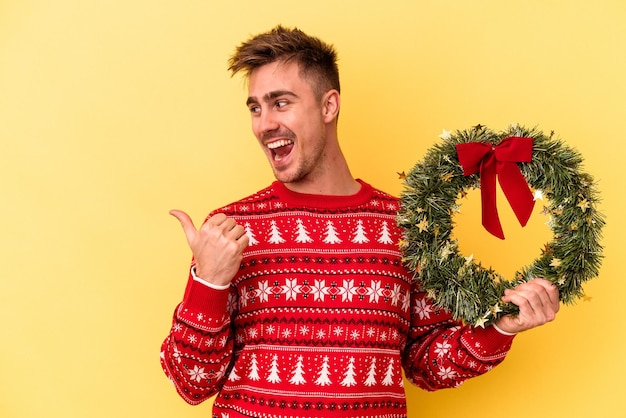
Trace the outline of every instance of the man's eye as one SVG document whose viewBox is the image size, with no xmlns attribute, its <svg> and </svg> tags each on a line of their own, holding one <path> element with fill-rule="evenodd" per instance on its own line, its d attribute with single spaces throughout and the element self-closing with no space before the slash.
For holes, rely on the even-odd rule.
<svg viewBox="0 0 626 418">
<path fill-rule="evenodd" d="M 252 113 L 259 113 L 260 111 L 260 106 L 256 105 L 253 105 L 249 106 L 249 111 Z"/>
<path fill-rule="evenodd" d="M 282 108 L 286 106 L 287 106 L 288 102 L 287 100 L 278 100 L 277 102 L 276 100 L 275 106 L 278 108 Z"/>
</svg>

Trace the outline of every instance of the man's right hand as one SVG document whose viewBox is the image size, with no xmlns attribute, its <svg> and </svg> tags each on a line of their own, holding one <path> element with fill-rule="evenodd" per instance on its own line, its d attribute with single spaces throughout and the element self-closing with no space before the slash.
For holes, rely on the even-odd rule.
<svg viewBox="0 0 626 418">
<path fill-rule="evenodd" d="M 192 252 L 196 265 L 196 274 L 199 278 L 216 285 L 228 285 L 239 269 L 244 249 L 248 246 L 249 240 L 243 227 L 237 224 L 235 220 L 221 213 L 212 216 L 197 230 L 192 220 L 185 212 L 178 210 L 170 210 L 170 214 L 178 219 L 181 224 Z"/>
</svg>

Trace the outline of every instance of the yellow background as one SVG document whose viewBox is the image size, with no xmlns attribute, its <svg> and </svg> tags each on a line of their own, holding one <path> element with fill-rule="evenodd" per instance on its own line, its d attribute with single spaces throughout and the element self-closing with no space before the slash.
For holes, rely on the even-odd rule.
<svg viewBox="0 0 626 418">
<path fill-rule="evenodd" d="M 210 405 L 187 407 L 161 372 L 158 357 L 175 306 L 182 296 L 190 255 L 178 223 L 166 213 L 172 208 L 186 209 L 198 223 L 212 209 L 266 186 L 273 177 L 250 131 L 243 80 L 229 77 L 225 62 L 237 43 L 278 23 L 297 26 L 335 44 L 339 52 L 343 88 L 340 136 L 354 174 L 396 195 L 403 189 L 396 173 L 409 170 L 437 140 L 442 130 L 464 129 L 479 123 L 499 131 L 514 122 L 555 132 L 585 156 L 585 169 L 597 178 L 608 223 L 604 231 L 605 259 L 600 276 L 584 287 L 591 300 L 564 307 L 555 322 L 517 337 L 508 359 L 497 369 L 456 389 L 430 393 L 407 387 L 411 417 L 626 417 L 625 387 L 624 260 L 621 245 L 625 230 L 623 173 L 626 83 L 626 4 L 623 0 L 439 1 L 253 1 L 5 0 L 0 3 L 0 319 L 0 417 L 209 417 Z M 505 221 L 506 241 L 501 242 L 482 231 L 474 193 L 464 204 L 457 231 L 464 247 L 506 275 L 534 258 L 546 238 L 540 213 L 527 230 Z"/>
</svg>

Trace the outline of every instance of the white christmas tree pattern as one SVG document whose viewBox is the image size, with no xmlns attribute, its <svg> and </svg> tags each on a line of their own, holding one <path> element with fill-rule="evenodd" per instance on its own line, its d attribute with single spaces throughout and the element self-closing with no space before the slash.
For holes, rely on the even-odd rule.
<svg viewBox="0 0 626 418">
<path fill-rule="evenodd" d="M 371 387 L 378 385 L 388 386 L 397 385 L 403 386 L 402 378 L 397 379 L 396 362 L 394 358 L 389 358 L 385 368 L 382 381 L 378 381 L 379 370 L 377 366 L 383 361 L 378 357 L 371 357 L 362 360 L 361 365 L 357 367 L 357 360 L 355 356 L 346 357 L 347 362 L 342 373 L 342 380 L 335 382 L 331 379 L 335 365 L 339 364 L 340 358 L 330 358 L 329 355 L 318 356 L 314 359 L 299 354 L 289 358 L 288 364 L 284 364 L 284 359 L 275 354 L 267 357 L 272 359 L 268 362 L 262 361 L 270 367 L 262 371 L 259 368 L 258 355 L 252 354 L 250 358 L 250 362 L 248 378 L 254 381 L 260 381 L 259 373 L 265 375 L 264 380 L 272 384 L 284 384 L 281 375 L 282 371 L 290 370 L 290 377 L 286 383 L 293 385 L 305 385 L 308 381 L 306 377 L 307 372 L 317 369 L 316 378 L 313 383 L 318 386 L 325 386 L 329 387 L 336 384 L 347 388 L 357 386 L 359 381 L 363 382 L 364 386 Z M 204 379 L 212 377 L 200 367 L 188 372 L 193 380 Z M 443 379 L 453 378 L 456 372 L 450 368 L 446 369 L 441 367 L 438 375 Z M 233 368 L 227 380 L 234 382 L 241 379 L 236 368 Z M 318 364 L 312 368 L 307 368 L 307 364 L 310 360 Z"/>
<path fill-rule="evenodd" d="M 329 365 L 329 357 L 326 355 L 323 359 L 322 365 L 320 370 L 318 373 L 318 377 L 314 383 L 320 386 L 326 386 L 331 384 L 332 382 L 329 377 L 330 376 Z"/>
<path fill-rule="evenodd" d="M 376 357 L 372 357 L 370 363 L 367 374 L 367 378 L 364 383 L 367 386 L 372 386 L 376 384 L 377 383 L 376 376 Z"/>
<path fill-rule="evenodd" d="M 271 383 L 278 383 L 282 380 L 281 379 L 279 375 L 278 362 L 278 357 L 277 355 L 273 355 L 270 369 L 270 373 L 268 376 L 266 380 Z"/>
<path fill-rule="evenodd" d="M 269 243 L 274 244 L 278 244 L 283 243 L 286 241 L 285 240 L 282 236 L 278 228 L 275 220 L 272 220 L 270 224 L 270 236 L 268 240 Z"/>
<path fill-rule="evenodd" d="M 256 381 L 260 380 L 259 371 L 258 360 L 257 362 L 256 354 L 253 353 L 251 356 L 250 367 L 250 372 L 248 376 L 251 380 Z"/>
<path fill-rule="evenodd" d="M 339 383 L 343 386 L 350 387 L 356 385 L 356 382 L 354 378 L 356 373 L 355 372 L 355 367 L 354 363 L 355 359 L 354 357 L 350 357 L 346 372 L 344 374 L 344 379 Z"/>
<path fill-rule="evenodd" d="M 383 385 L 388 386 L 392 385 L 393 383 L 394 369 L 394 360 L 392 357 L 389 361 L 387 369 L 385 373 L 385 376 L 382 382 Z"/>
<path fill-rule="evenodd" d="M 354 236 L 352 240 L 353 243 L 361 244 L 369 242 L 369 240 L 366 235 L 364 229 L 363 222 L 360 218 L 357 222 L 357 227 Z"/>
<path fill-rule="evenodd" d="M 337 244 L 342 242 L 343 241 L 339 238 L 333 222 L 329 220 L 329 221 L 326 222 L 326 228 L 324 242 L 330 244 Z"/>
<path fill-rule="evenodd" d="M 249 244 L 250 246 L 258 244 L 259 242 L 255 237 L 255 235 L 252 230 L 251 226 L 249 222 L 246 222 L 244 225 L 245 234 L 248 236 L 249 240 Z"/>
<path fill-rule="evenodd" d="M 379 237 L 377 241 L 382 244 L 393 244 L 393 240 L 391 239 L 391 235 L 388 226 L 387 221 L 383 221 L 382 224 Z"/>
<path fill-rule="evenodd" d="M 295 227 L 289 227 L 285 225 L 278 226 L 277 220 L 271 220 L 267 234 L 267 242 L 271 244 L 281 244 L 287 242 L 285 232 L 289 229 L 292 234 L 293 241 L 300 244 L 309 244 L 315 242 L 317 238 L 317 221 L 313 221 L 300 218 L 295 219 Z M 358 219 L 355 226 L 347 228 L 352 237 L 351 242 L 358 244 L 365 244 L 371 241 L 367 234 L 377 234 L 376 242 L 385 245 L 393 245 L 394 243 L 388 221 L 383 221 L 376 225 L 368 225 L 364 219 Z M 338 220 L 323 220 L 324 228 L 321 239 L 324 243 L 331 244 L 338 244 L 344 241 L 340 236 L 340 229 L 337 224 Z M 253 246 L 259 244 L 257 233 L 260 228 L 260 224 L 256 226 L 246 221 L 244 225 L 245 234 L 249 237 L 249 245 Z"/>
<path fill-rule="evenodd" d="M 230 381 L 235 381 L 240 380 L 241 377 L 237 374 L 237 370 L 234 366 L 230 373 L 228 379 Z"/>
<path fill-rule="evenodd" d="M 296 222 L 297 226 L 296 227 L 296 236 L 295 241 L 299 243 L 308 243 L 313 242 L 313 240 L 310 236 L 309 233 L 304 225 L 302 220 L 297 218 Z"/>
<path fill-rule="evenodd" d="M 303 360 L 303 356 L 298 356 L 297 360 L 296 367 L 292 373 L 292 378 L 288 381 L 293 384 L 298 385 L 306 383 L 306 381 L 304 377 Z"/>
</svg>

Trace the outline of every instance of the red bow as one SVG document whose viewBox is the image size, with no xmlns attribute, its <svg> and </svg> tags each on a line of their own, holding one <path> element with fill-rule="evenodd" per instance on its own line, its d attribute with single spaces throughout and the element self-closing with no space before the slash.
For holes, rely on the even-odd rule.
<svg viewBox="0 0 626 418">
<path fill-rule="evenodd" d="M 496 176 L 507 199 L 521 225 L 525 226 L 532 213 L 534 202 L 533 196 L 524 177 L 515 162 L 530 162 L 532 158 L 533 139 L 522 137 L 506 137 L 497 147 L 487 143 L 475 142 L 456 144 L 458 157 L 465 176 L 479 172 L 481 181 L 482 221 L 483 226 L 492 234 L 504 240 L 504 236 L 498 213 L 496 203 Z"/>
</svg>

